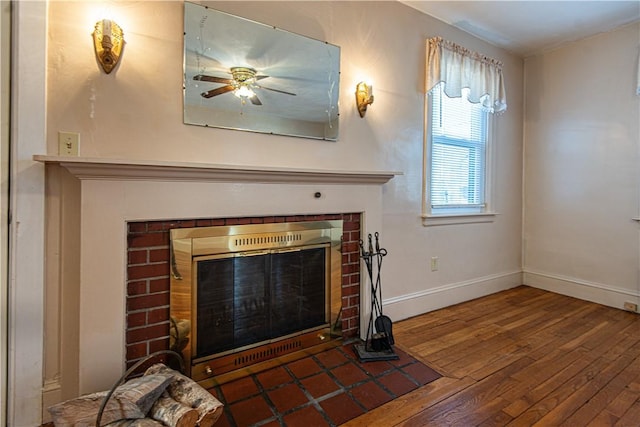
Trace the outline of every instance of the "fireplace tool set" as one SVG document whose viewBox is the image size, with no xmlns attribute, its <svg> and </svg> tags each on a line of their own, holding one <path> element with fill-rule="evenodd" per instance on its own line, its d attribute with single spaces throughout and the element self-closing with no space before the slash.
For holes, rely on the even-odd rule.
<svg viewBox="0 0 640 427">
<path fill-rule="evenodd" d="M 388 360 L 395 360 L 399 358 L 395 353 L 393 349 L 394 339 L 392 331 L 392 323 L 391 319 L 383 314 L 382 305 L 382 293 L 380 273 L 383 259 L 387 254 L 387 249 L 380 248 L 379 237 L 379 233 L 375 231 L 375 248 L 372 235 L 368 233 L 368 250 L 365 250 L 364 241 L 360 240 L 360 246 L 361 256 L 366 266 L 370 285 L 371 295 L 371 308 L 367 330 L 366 339 L 364 344 L 356 344 L 354 347 L 357 354 L 362 362 Z"/>
</svg>

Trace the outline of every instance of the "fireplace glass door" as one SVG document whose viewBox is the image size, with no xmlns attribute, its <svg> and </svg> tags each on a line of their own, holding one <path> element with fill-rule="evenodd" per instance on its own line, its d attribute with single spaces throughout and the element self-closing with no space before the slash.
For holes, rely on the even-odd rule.
<svg viewBox="0 0 640 427">
<path fill-rule="evenodd" d="M 319 327 L 326 327 L 329 320 L 328 306 L 326 261 L 328 256 L 329 244 L 315 246 L 282 250 L 259 251 L 194 258 L 197 273 L 196 332 L 196 350 L 195 359 L 255 345 L 302 331 Z"/>
</svg>

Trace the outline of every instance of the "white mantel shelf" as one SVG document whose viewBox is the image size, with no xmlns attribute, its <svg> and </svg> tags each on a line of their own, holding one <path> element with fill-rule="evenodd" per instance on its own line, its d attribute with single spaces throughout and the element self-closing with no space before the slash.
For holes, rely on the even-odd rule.
<svg viewBox="0 0 640 427">
<path fill-rule="evenodd" d="M 378 185 L 384 184 L 395 176 L 404 174 L 396 171 L 351 171 L 263 167 L 235 165 L 226 165 L 186 162 L 151 161 L 42 155 L 34 155 L 32 160 L 43 163 L 59 165 L 65 168 L 72 174 L 80 179 L 101 180 L 136 180 L 214 182 L 289 183 L 359 184 Z"/>
</svg>

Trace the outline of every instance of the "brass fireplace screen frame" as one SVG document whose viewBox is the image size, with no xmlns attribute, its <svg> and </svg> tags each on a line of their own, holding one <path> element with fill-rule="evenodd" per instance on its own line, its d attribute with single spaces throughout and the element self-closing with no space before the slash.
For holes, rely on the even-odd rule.
<svg viewBox="0 0 640 427">
<path fill-rule="evenodd" d="M 341 286 L 342 266 L 341 248 L 342 244 L 343 220 L 319 221 L 204 227 L 171 230 L 171 268 L 170 313 L 171 319 L 170 348 L 183 356 L 187 374 L 197 381 L 202 381 L 255 364 L 318 345 L 324 345 L 341 337 L 340 313 L 342 306 Z M 316 247 L 325 247 L 326 272 L 325 323 L 320 326 L 223 352 L 196 358 L 197 338 L 197 261 L 204 258 L 248 256 L 271 251 L 275 253 Z"/>
</svg>

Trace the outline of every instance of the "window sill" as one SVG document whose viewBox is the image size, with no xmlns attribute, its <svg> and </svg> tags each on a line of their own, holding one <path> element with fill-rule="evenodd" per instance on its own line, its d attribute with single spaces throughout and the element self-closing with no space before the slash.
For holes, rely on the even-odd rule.
<svg viewBox="0 0 640 427">
<path fill-rule="evenodd" d="M 422 220 L 423 226 L 430 226 L 453 225 L 462 224 L 485 223 L 494 222 L 495 218 L 498 213 L 492 212 L 485 212 L 481 213 L 452 214 L 432 215 L 422 215 Z"/>
</svg>

